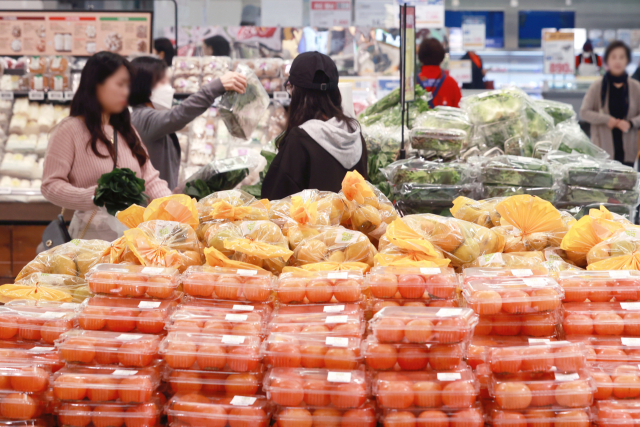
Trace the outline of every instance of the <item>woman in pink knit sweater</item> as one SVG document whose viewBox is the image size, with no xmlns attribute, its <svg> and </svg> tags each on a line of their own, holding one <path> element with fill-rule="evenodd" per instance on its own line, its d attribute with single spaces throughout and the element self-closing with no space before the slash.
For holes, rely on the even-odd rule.
<svg viewBox="0 0 640 427">
<path fill-rule="evenodd" d="M 152 166 L 145 148 L 130 121 L 130 115 L 127 105 L 130 88 L 130 63 L 119 55 L 108 52 L 99 52 L 88 60 L 82 72 L 79 87 L 72 101 L 69 118 L 62 121 L 54 130 L 50 138 L 45 159 L 41 191 L 47 200 L 58 206 L 76 211 L 71 222 L 69 231 L 72 238 L 114 240 L 120 234 L 115 229 L 116 219 L 94 205 L 93 198 L 100 176 L 111 171 L 115 162 L 114 132 L 117 132 L 117 167 L 132 169 L 139 178 L 145 179 L 145 193 L 153 199 L 170 195 L 171 191 L 166 182 L 160 179 L 158 171 Z M 87 232 L 81 236 L 88 222 Z"/>
</svg>

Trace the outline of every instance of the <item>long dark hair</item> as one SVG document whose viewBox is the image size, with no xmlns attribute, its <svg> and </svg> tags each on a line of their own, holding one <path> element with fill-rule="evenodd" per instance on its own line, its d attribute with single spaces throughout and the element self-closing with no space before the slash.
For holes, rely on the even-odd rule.
<svg viewBox="0 0 640 427">
<path fill-rule="evenodd" d="M 132 76 L 131 85 L 131 89 L 129 97 L 129 104 L 132 106 L 149 103 L 153 87 L 165 76 L 168 67 L 164 61 L 160 59 L 147 56 L 142 56 L 136 58 L 131 61 Z"/>
<path fill-rule="evenodd" d="M 96 90 L 98 85 L 104 83 L 106 79 L 113 75 L 122 65 L 131 73 L 129 61 L 117 54 L 104 51 L 97 53 L 88 59 L 82 71 L 79 87 L 73 98 L 70 109 L 70 117 L 82 117 L 91 137 L 88 143 L 96 157 L 105 158 L 110 157 L 115 160 L 115 150 L 103 131 L 102 120 L 102 108 L 97 98 Z M 109 124 L 122 136 L 136 158 L 141 167 L 145 164 L 148 157 L 131 123 L 129 110 L 125 107 L 122 112 L 110 116 Z M 99 142 L 107 148 L 109 155 L 101 154 L 98 149 Z"/>
</svg>

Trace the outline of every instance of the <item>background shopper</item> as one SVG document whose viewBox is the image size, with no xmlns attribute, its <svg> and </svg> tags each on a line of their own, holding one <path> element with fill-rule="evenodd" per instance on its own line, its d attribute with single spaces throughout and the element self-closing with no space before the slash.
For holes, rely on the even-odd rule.
<svg viewBox="0 0 640 427">
<path fill-rule="evenodd" d="M 445 106 L 458 107 L 462 96 L 458 83 L 444 72 L 440 66 L 445 57 L 445 50 L 442 44 L 437 40 L 433 38 L 428 38 L 423 40 L 419 47 L 418 54 L 419 60 L 423 65 L 418 76 L 418 83 L 428 92 L 432 93 L 432 107 L 441 105 Z"/>
<path fill-rule="evenodd" d="M 135 58 L 131 63 L 133 72 L 132 89 L 128 100 L 133 109 L 131 120 L 147 149 L 152 163 L 160 172 L 160 177 L 168 182 L 170 188 L 175 188 L 178 184 L 178 180 L 181 152 L 176 132 L 203 113 L 213 104 L 214 100 L 228 90 L 244 93 L 246 89 L 246 77 L 234 72 L 229 72 L 208 84 L 203 85 L 199 91 L 187 98 L 177 106 L 172 107 L 174 90 L 170 84 L 167 73 L 168 67 L 163 61 L 156 58 L 146 56 Z"/>
<path fill-rule="evenodd" d="M 89 239 L 113 240 L 119 236 L 113 227 L 115 218 L 94 206 L 93 199 L 98 179 L 104 174 L 113 171 L 115 158 L 114 133 L 117 132 L 117 167 L 132 169 L 139 178 L 145 179 L 145 193 L 152 199 L 172 194 L 166 182 L 161 179 L 149 160 L 146 150 L 131 123 L 127 102 L 130 89 L 130 64 L 125 58 L 110 52 L 100 52 L 89 58 L 82 72 L 79 86 L 71 104 L 70 117 L 62 121 L 53 131 L 46 152 L 41 190 L 46 199 L 58 206 L 76 211 L 70 225 L 69 232 L 72 238 L 79 238 L 88 223 L 87 230 L 83 237 Z"/>
<path fill-rule="evenodd" d="M 470 60 L 472 68 L 472 81 L 469 83 L 463 83 L 462 86 L 463 89 L 485 89 L 484 77 L 486 73 L 483 67 L 483 63 L 481 57 L 472 51 L 469 51 L 460 59 L 465 60 Z"/>
<path fill-rule="evenodd" d="M 175 50 L 171 41 L 167 38 L 159 38 L 154 40 L 154 47 L 153 52 L 161 59 L 170 67 L 172 64 L 172 60 L 175 55 Z"/>
<path fill-rule="evenodd" d="M 592 41 L 588 40 L 583 44 L 583 53 L 576 56 L 576 74 L 582 76 L 599 76 L 602 65 L 602 58 L 593 51 Z"/>
<path fill-rule="evenodd" d="M 632 166 L 638 155 L 638 127 L 640 127 L 640 82 L 629 77 L 625 70 L 631 59 L 631 52 L 629 47 L 621 41 L 615 41 L 610 43 L 605 52 L 604 61 L 608 70 L 605 75 L 594 82 L 590 87 L 584 98 L 580 112 L 580 119 L 591 124 L 591 139 L 594 144 L 606 150 L 613 159 Z"/>
<path fill-rule="evenodd" d="M 276 141 L 278 152 L 269 169 L 262 186 L 262 197 L 272 200 L 277 200 L 306 189 L 339 192 L 346 172 L 356 170 L 367 180 L 367 152 L 358 121 L 343 112 L 341 95 L 338 86 L 339 75 L 336 65 L 329 56 L 316 52 L 306 52 L 297 56 L 291 66 L 287 86 L 291 93 L 291 102 L 285 132 Z"/>
<path fill-rule="evenodd" d="M 204 40 L 203 49 L 203 54 L 206 56 L 230 56 L 231 49 L 228 41 L 223 36 L 218 35 L 211 37 Z"/>
</svg>

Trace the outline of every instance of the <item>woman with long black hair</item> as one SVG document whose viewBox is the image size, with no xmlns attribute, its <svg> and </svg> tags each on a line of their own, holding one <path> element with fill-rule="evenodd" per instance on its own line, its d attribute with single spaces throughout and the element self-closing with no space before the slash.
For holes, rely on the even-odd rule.
<svg viewBox="0 0 640 427">
<path fill-rule="evenodd" d="M 367 151 L 357 120 L 346 115 L 342 109 L 342 100 L 338 84 L 339 77 L 336 65 L 329 56 L 316 52 L 307 52 L 298 55 L 291 65 L 287 87 L 291 94 L 291 102 L 285 131 L 276 141 L 278 152 L 269 169 L 262 186 L 262 197 L 272 200 L 280 199 L 306 189 L 314 189 L 337 192 L 341 190 L 341 184 L 346 172 L 356 170 L 367 180 Z"/>
<path fill-rule="evenodd" d="M 72 238 L 113 240 L 118 237 L 118 232 L 113 229 L 113 218 L 95 206 L 93 201 L 98 179 L 104 174 L 112 171 L 114 167 L 132 169 L 139 178 L 145 179 L 145 193 L 152 199 L 171 195 L 168 184 L 159 178 L 159 173 L 152 166 L 147 153 L 137 133 L 131 124 L 130 114 L 127 107 L 130 88 L 130 66 L 128 61 L 119 55 L 109 52 L 99 52 L 88 60 L 82 72 L 79 87 L 72 101 L 69 118 L 65 119 L 53 131 L 46 152 L 41 190 L 46 199 L 58 206 L 75 211 L 69 230 Z"/>
</svg>

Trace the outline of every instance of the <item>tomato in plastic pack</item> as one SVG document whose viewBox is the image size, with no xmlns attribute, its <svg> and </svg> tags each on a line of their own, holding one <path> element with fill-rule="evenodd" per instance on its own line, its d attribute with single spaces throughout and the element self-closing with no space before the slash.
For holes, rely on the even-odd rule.
<svg viewBox="0 0 640 427">
<path fill-rule="evenodd" d="M 96 264 L 85 276 L 91 291 L 97 294 L 103 294 L 111 296 L 130 297 L 141 297 L 159 299 L 173 298 L 175 290 L 179 287 L 179 273 L 177 269 L 168 267 L 146 267 L 138 265 L 104 264 Z"/>
<path fill-rule="evenodd" d="M 52 371 L 51 365 L 42 364 L 36 365 L 30 361 L 22 360 L 14 360 L 13 362 L 7 361 L 2 361 L 0 368 L 0 392 L 5 393 L 9 392 L 40 393 L 48 389 Z"/>
<path fill-rule="evenodd" d="M 637 399 L 640 395 L 640 371 L 638 364 L 619 362 L 597 362 L 590 365 L 588 369 L 596 383 L 597 390 L 594 396 L 595 400 L 620 399 Z"/>
<path fill-rule="evenodd" d="M 360 408 L 354 409 L 320 408 L 308 407 L 278 407 L 273 417 L 275 421 L 275 426 L 280 427 L 301 427 L 324 426 L 359 427 L 376 427 L 376 413 L 375 406 L 369 402 L 365 402 Z"/>
<path fill-rule="evenodd" d="M 0 339 L 7 340 L 16 339 L 20 340 L 41 342 L 47 344 L 52 344 L 60 335 L 74 327 L 79 304 L 47 301 L 21 300 L 14 300 L 0 307 Z"/>
<path fill-rule="evenodd" d="M 46 398 L 46 393 L 36 393 L 20 392 L 9 390 L 2 390 L 0 393 L 0 418 L 15 420 L 28 420 L 39 417 L 44 411 L 47 405 Z"/>
<path fill-rule="evenodd" d="M 15 420 L 4 418 L 0 418 L 0 427 L 47 427 L 55 424 L 55 419 L 50 415 L 42 415 L 36 418 L 27 420 Z"/>
<path fill-rule="evenodd" d="M 373 297 L 383 299 L 394 299 L 399 298 L 420 300 L 439 299 L 455 299 L 458 285 L 458 279 L 453 269 L 445 267 L 422 268 L 414 267 L 374 267 L 367 275 L 365 283 Z"/>
<path fill-rule="evenodd" d="M 431 300 L 399 299 L 376 299 L 374 298 L 369 301 L 367 308 L 365 310 L 365 316 L 368 320 L 385 307 L 430 307 L 453 308 L 459 307 L 459 304 L 457 300 L 453 300 L 435 299 Z"/>
<path fill-rule="evenodd" d="M 118 364 L 127 367 L 146 367 L 159 358 L 158 349 L 160 342 L 160 336 L 148 334 L 133 334 L 112 332 L 72 330 L 66 333 L 56 342 L 56 346 L 59 350 L 61 358 L 66 362 L 90 365 L 94 364 L 107 365 Z"/>
<path fill-rule="evenodd" d="M 505 410 L 492 406 L 486 409 L 487 417 L 487 423 L 495 427 L 516 427 L 520 426 L 537 427 L 587 427 L 591 426 L 592 420 L 592 415 L 591 408 L 586 407 L 571 409 L 556 406 L 523 410 Z"/>
<path fill-rule="evenodd" d="M 172 331 L 191 332 L 211 334 L 246 335 L 256 336 L 262 334 L 271 309 L 265 306 L 234 305 L 230 307 L 203 305 L 192 305 L 180 305 L 171 315 L 167 323 L 167 330 Z"/>
<path fill-rule="evenodd" d="M 168 366 L 174 369 L 191 369 L 215 371 L 252 372 L 258 370 L 261 362 L 260 349 L 261 341 L 259 337 L 253 336 L 214 334 L 176 331 L 171 331 L 163 340 L 160 345 L 159 352 L 163 357 Z"/>
<path fill-rule="evenodd" d="M 349 270 L 351 271 L 312 271 L 288 272 L 281 274 L 276 282 L 276 295 L 281 304 L 308 304 L 331 303 L 353 303 L 365 299 L 365 291 L 364 278 L 361 271 Z"/>
<path fill-rule="evenodd" d="M 472 267 L 464 269 L 460 278 L 463 285 L 463 287 L 471 281 L 481 280 L 496 279 L 495 280 L 531 277 L 549 277 L 548 270 L 543 267 L 537 268 L 529 268 L 515 269 L 499 267 Z"/>
<path fill-rule="evenodd" d="M 169 385 L 172 392 L 177 393 L 195 393 L 199 392 L 206 393 L 247 394 L 252 395 L 258 392 L 263 381 L 264 373 L 264 369 L 262 365 L 256 371 L 240 373 L 228 370 L 221 370 L 217 371 L 188 369 L 189 370 L 166 368 L 164 374 L 164 379 Z"/>
<path fill-rule="evenodd" d="M 631 270 L 614 270 L 610 271 L 564 271 L 559 273 L 558 282 L 565 290 L 565 295 L 564 302 L 608 302 L 612 300 L 620 302 L 630 301 L 635 302 L 640 301 L 640 272 Z"/>
<path fill-rule="evenodd" d="M 366 323 L 360 310 L 351 310 L 350 307 L 355 307 L 350 304 L 336 304 L 334 305 L 324 305 L 322 313 L 315 309 L 310 312 L 292 312 L 291 308 L 287 307 L 282 310 L 278 309 L 274 311 L 267 326 L 267 333 L 283 332 L 287 333 L 338 336 L 346 336 L 361 337 L 365 331 Z"/>
<path fill-rule="evenodd" d="M 28 341 L 4 341 L 0 340 L 0 364 L 6 365 L 17 364 L 25 364 L 31 366 L 40 366 L 53 372 L 55 372 L 64 366 L 64 362 L 60 358 L 59 352 L 55 346 L 49 345 L 45 345 Z"/>
<path fill-rule="evenodd" d="M 559 311 L 555 311 L 547 313 L 522 315 L 499 314 L 491 316 L 479 316 L 478 326 L 475 329 L 474 336 L 516 336 L 518 335 L 536 337 L 557 336 L 557 326 L 561 321 L 561 316 Z"/>
<path fill-rule="evenodd" d="M 557 340 L 553 337 L 535 338 L 520 336 L 474 336 L 471 341 L 467 350 L 466 357 L 467 363 L 474 369 L 481 364 L 487 363 L 487 367 L 489 360 L 488 355 L 492 348 L 512 347 L 527 346 L 535 344 L 547 344 Z"/>
<path fill-rule="evenodd" d="M 216 427 L 268 427 L 273 411 L 273 406 L 264 396 L 256 395 L 229 395 L 194 393 L 187 394 L 176 394 L 167 403 L 165 411 L 169 419 L 169 426 Z"/>
<path fill-rule="evenodd" d="M 55 411 L 59 424 L 68 427 L 113 427 L 117 426 L 136 427 L 152 427 L 161 425 L 160 421 L 162 414 L 162 403 L 157 397 L 146 403 L 137 403 L 105 402 L 96 404 L 88 402 L 65 402 L 60 404 Z"/>
<path fill-rule="evenodd" d="M 419 344 L 400 344 L 382 343 L 373 336 L 369 336 L 362 344 L 362 354 L 368 367 L 374 370 L 394 370 L 415 371 L 424 370 L 429 366 L 434 370 L 448 370 L 457 368 L 461 362 L 466 347 L 462 344 L 435 344 L 431 345 Z"/>
<path fill-rule="evenodd" d="M 478 321 L 478 317 L 471 309 L 465 308 L 395 307 L 386 307 L 379 311 L 369 322 L 370 329 L 378 341 L 388 343 L 445 344 L 453 344 L 463 342 L 468 342 Z"/>
<path fill-rule="evenodd" d="M 593 417 L 595 424 L 604 427 L 633 427 L 640 418 L 640 401 L 636 400 L 609 400 L 607 401 L 600 401 L 596 402 L 593 408 Z"/>
<path fill-rule="evenodd" d="M 204 266 L 191 266 L 182 276 L 183 293 L 192 296 L 217 300 L 234 301 L 268 302 L 272 297 L 274 275 L 264 270 L 240 269 Z"/>
<path fill-rule="evenodd" d="M 360 352 L 361 339 L 354 337 L 344 337 L 308 334 L 303 336 L 289 333 L 271 333 L 262 345 L 260 353 L 265 364 L 270 367 L 297 368 L 320 368 L 344 370 L 354 370 L 363 362 Z"/>
<path fill-rule="evenodd" d="M 484 427 L 484 419 L 482 406 L 478 403 L 470 408 L 460 409 L 441 407 L 428 409 L 424 408 L 388 409 L 383 407 L 379 412 L 379 417 L 380 421 L 384 427 Z"/>
<path fill-rule="evenodd" d="M 596 303 L 564 303 L 564 311 L 563 328 L 566 335 L 591 335 L 626 336 L 631 337 L 636 336 L 640 336 L 640 303 L 634 302 L 600 302 Z"/>
<path fill-rule="evenodd" d="M 496 374 L 538 373 L 555 371 L 562 372 L 575 372 L 586 367 L 587 362 L 585 354 L 585 346 L 581 343 L 572 343 L 565 341 L 534 342 L 520 346 L 492 348 L 488 351 L 487 360 L 492 371 Z"/>
</svg>

